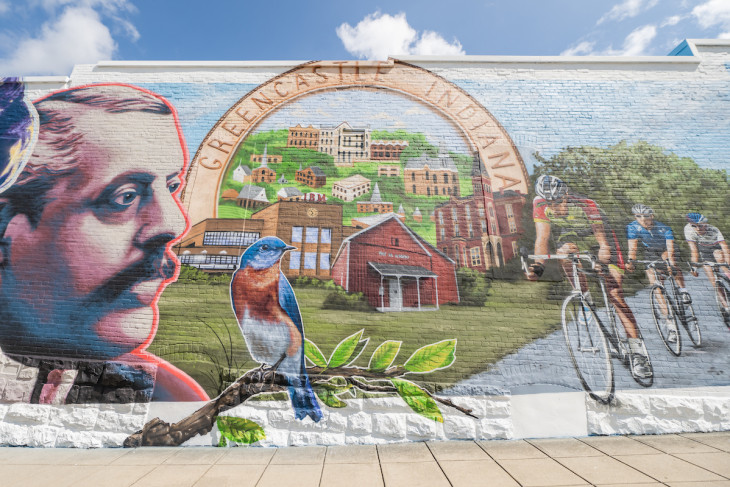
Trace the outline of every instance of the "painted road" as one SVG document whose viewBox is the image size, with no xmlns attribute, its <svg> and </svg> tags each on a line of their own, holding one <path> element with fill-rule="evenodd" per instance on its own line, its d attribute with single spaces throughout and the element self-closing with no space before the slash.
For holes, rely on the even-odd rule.
<svg viewBox="0 0 730 487">
<path fill-rule="evenodd" d="M 656 329 L 650 306 L 648 287 L 626 300 L 636 316 L 654 368 L 654 388 L 669 388 L 730 385 L 730 329 L 725 326 L 715 301 L 712 286 L 701 270 L 698 278 L 685 273 L 687 287 L 693 299 L 693 306 L 701 327 L 702 343 L 698 348 L 693 347 L 684 327 L 680 326 L 682 337 L 682 349 L 680 357 L 674 356 L 666 349 Z M 505 357 L 488 370 L 464 380 L 444 393 L 455 395 L 500 394 L 510 393 L 517 394 L 583 390 L 572 364 L 561 329 L 544 338 L 525 346 L 515 353 Z M 616 390 L 643 389 L 632 377 L 628 368 L 615 358 L 613 362 Z"/>
</svg>

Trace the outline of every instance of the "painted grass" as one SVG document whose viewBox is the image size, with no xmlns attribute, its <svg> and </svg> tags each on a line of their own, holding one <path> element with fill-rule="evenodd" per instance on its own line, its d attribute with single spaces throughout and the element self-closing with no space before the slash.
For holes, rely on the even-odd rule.
<svg viewBox="0 0 730 487">
<path fill-rule="evenodd" d="M 444 306 L 440 311 L 387 313 L 323 310 L 320 305 L 329 291 L 316 288 L 294 288 L 301 308 L 307 338 L 315 342 L 327 358 L 340 340 L 364 328 L 364 336 L 371 340 L 356 364 L 365 366 L 376 347 L 385 340 L 402 340 L 403 344 L 395 364 L 402 364 L 419 347 L 446 339 L 457 338 L 456 361 L 451 368 L 420 376 L 413 374 L 412 379 L 439 387 L 446 387 L 487 368 L 501 358 L 538 338 L 545 336 L 559 327 L 560 301 L 545 300 L 550 283 L 530 283 L 523 281 L 494 281 L 487 305 L 482 307 Z M 150 351 L 161 356 L 189 373 L 215 396 L 216 392 L 208 375 L 215 370 L 214 361 L 226 365 L 225 354 L 212 329 L 222 338 L 226 348 L 232 347 L 237 369 L 240 373 L 258 365 L 250 359 L 230 307 L 228 286 L 193 283 L 176 283 L 167 288 L 160 301 L 160 325 Z"/>
</svg>

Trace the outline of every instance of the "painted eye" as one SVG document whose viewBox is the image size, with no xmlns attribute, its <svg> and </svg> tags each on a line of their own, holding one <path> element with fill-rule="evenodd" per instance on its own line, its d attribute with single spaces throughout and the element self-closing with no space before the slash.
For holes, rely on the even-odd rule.
<svg viewBox="0 0 730 487">
<path fill-rule="evenodd" d="M 168 189 L 170 193 L 174 193 L 175 192 L 180 188 L 181 184 L 181 182 L 177 180 L 172 180 L 168 185 Z"/>
<path fill-rule="evenodd" d="M 269 246 L 266 244 L 265 244 L 261 246 L 261 250 L 264 250 L 265 251 L 269 249 Z"/>
<path fill-rule="evenodd" d="M 125 188 L 113 195 L 111 199 L 111 203 L 119 208 L 125 208 L 133 205 L 139 196 L 139 193 L 136 188 Z"/>
</svg>

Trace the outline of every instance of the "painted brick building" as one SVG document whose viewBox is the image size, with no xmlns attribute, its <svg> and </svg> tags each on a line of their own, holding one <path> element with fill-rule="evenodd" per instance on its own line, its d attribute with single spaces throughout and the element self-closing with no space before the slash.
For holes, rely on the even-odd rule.
<svg viewBox="0 0 730 487">
<path fill-rule="evenodd" d="M 301 126 L 301 124 L 298 124 L 294 127 L 288 127 L 287 147 L 303 148 L 315 150 L 319 150 L 319 146 L 320 130 L 310 125 L 306 127 Z"/>
<path fill-rule="evenodd" d="M 395 214 L 378 223 L 356 233 L 344 240 L 339 248 L 332 269 L 332 276 L 336 284 L 340 285 L 350 292 L 363 292 L 370 304 L 382 311 L 397 311 L 427 309 L 437 309 L 441 304 L 459 301 L 454 262 L 408 228 Z"/>
<path fill-rule="evenodd" d="M 304 169 L 300 169 L 296 171 L 295 180 L 312 188 L 317 188 L 326 185 L 326 176 L 322 169 L 317 166 L 311 166 Z"/>
<path fill-rule="evenodd" d="M 383 161 L 399 161 L 402 151 L 409 146 L 409 142 L 404 140 L 372 140 L 370 149 L 371 153 L 370 157 L 372 160 Z"/>
<path fill-rule="evenodd" d="M 358 213 L 388 213 L 393 212 L 393 202 L 383 201 L 379 189 L 378 183 L 375 183 L 370 200 L 364 201 L 358 201 L 357 208 Z"/>
<path fill-rule="evenodd" d="M 365 194 L 370 192 L 371 186 L 371 180 L 359 174 L 356 174 L 340 180 L 334 183 L 332 189 L 332 196 L 347 202 L 351 201 Z"/>
<path fill-rule="evenodd" d="M 437 206 L 435 210 L 436 235 L 438 248 L 453 259 L 459 267 L 469 267 L 485 272 L 493 267 L 501 267 L 509 260 L 518 255 L 518 240 L 522 233 L 522 209 L 525 203 L 525 196 L 513 191 L 493 193 L 490 178 L 484 165 L 479 157 L 475 155 L 471 174 L 473 195 L 466 197 L 451 197 L 448 202 Z"/>
<path fill-rule="evenodd" d="M 403 179 L 406 193 L 411 194 L 431 196 L 456 196 L 460 195 L 458 169 L 456 163 L 449 155 L 442 151 L 434 158 L 425 153 L 415 158 L 408 159 L 403 172 Z"/>
<path fill-rule="evenodd" d="M 342 225 L 342 206 L 294 200 L 290 201 L 282 200 L 254 213 L 250 219 L 207 219 L 193 226 L 184 239 L 173 249 L 183 263 L 211 272 L 223 272 L 235 270 L 239 257 L 252 243 L 264 236 L 276 236 L 298 249 L 285 254 L 280 267 L 287 277 L 295 277 L 301 275 L 326 279 L 331 277 L 330 270 L 333 254 L 340 246 L 344 238 L 353 233 L 356 229 Z"/>
</svg>

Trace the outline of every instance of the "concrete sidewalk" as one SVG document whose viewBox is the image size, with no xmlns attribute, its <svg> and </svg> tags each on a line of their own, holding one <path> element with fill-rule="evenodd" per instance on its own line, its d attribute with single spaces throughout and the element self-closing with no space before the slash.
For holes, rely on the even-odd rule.
<svg viewBox="0 0 730 487">
<path fill-rule="evenodd" d="M 159 448 L 83 450 L 59 449 L 0 448 L 0 483 L 3 487 L 128 486 L 164 486 L 307 487 L 406 486 L 410 487 L 449 486 L 566 486 L 570 485 L 693 486 L 730 486 L 730 432 L 653 436 L 623 436 L 507 441 L 407 443 L 409 444 L 266 449 L 260 448 Z"/>
</svg>

